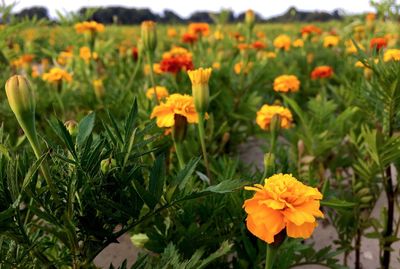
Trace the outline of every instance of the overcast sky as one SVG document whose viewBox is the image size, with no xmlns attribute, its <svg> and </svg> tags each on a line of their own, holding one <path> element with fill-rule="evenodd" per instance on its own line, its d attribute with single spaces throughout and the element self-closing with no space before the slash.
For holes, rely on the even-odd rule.
<svg viewBox="0 0 400 269">
<path fill-rule="evenodd" d="M 359 13 L 367 11 L 373 11 L 369 4 L 369 0 L 272 0 L 187 0 L 183 1 L 151 0 L 119 0 L 117 1 L 107 0 L 24 0 L 1 0 L 8 4 L 18 2 L 14 11 L 18 11 L 24 8 L 34 6 L 44 6 L 48 8 L 51 17 L 55 17 L 55 10 L 66 11 L 76 11 L 83 6 L 120 6 L 140 8 L 149 8 L 154 12 L 161 13 L 165 9 L 169 9 L 174 11 L 180 15 L 186 17 L 195 11 L 218 11 L 222 8 L 228 8 L 234 11 L 236 14 L 251 8 L 265 17 L 269 17 L 275 15 L 285 12 L 289 7 L 294 6 L 300 10 L 310 10 L 331 11 L 338 8 L 343 9 L 349 13 Z"/>
</svg>

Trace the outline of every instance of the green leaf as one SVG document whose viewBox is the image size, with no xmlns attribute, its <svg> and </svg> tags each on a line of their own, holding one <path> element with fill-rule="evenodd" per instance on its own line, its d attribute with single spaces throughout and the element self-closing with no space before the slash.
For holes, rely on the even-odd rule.
<svg viewBox="0 0 400 269">
<path fill-rule="evenodd" d="M 74 143 L 70 134 L 63 123 L 59 120 L 57 118 L 57 124 L 51 122 L 50 120 L 49 123 L 50 125 L 59 138 L 63 141 L 73 156 L 75 160 L 77 159 L 77 155 L 75 149 Z"/>
<path fill-rule="evenodd" d="M 179 188 L 180 190 L 184 189 L 191 175 L 194 173 L 195 169 L 201 158 L 200 157 L 196 157 L 198 158 L 191 159 L 186 165 L 183 170 L 179 171 L 175 181 L 173 181 L 172 185 L 176 185 L 179 184 Z"/>
<path fill-rule="evenodd" d="M 132 180 L 132 185 L 135 190 L 144 203 L 151 209 L 152 209 L 157 205 L 158 201 L 153 195 L 149 192 L 136 180 Z"/>
<path fill-rule="evenodd" d="M 131 136 L 132 133 L 134 128 L 135 123 L 137 116 L 138 110 L 137 99 L 135 98 L 131 109 L 128 118 L 126 119 L 125 126 L 125 143 L 127 143 L 127 142 Z"/>
<path fill-rule="evenodd" d="M 346 201 L 337 199 L 336 198 L 328 201 L 320 201 L 321 205 L 329 207 L 336 209 L 351 208 L 357 205 L 356 204 L 356 203 Z"/>
<path fill-rule="evenodd" d="M 160 155 L 156 160 L 151 170 L 150 176 L 149 187 L 149 191 L 157 201 L 159 200 L 162 194 L 165 180 L 165 159 L 164 155 Z"/>
<path fill-rule="evenodd" d="M 93 112 L 83 118 L 79 123 L 78 128 L 77 140 L 77 144 L 80 146 L 82 146 L 91 133 L 93 129 L 95 120 L 95 113 Z"/>
<path fill-rule="evenodd" d="M 232 192 L 241 188 L 246 185 L 245 183 L 241 182 L 238 180 L 225 180 L 216 185 L 210 186 L 203 190 L 202 192 L 207 192 L 220 193 L 220 194 Z"/>
</svg>

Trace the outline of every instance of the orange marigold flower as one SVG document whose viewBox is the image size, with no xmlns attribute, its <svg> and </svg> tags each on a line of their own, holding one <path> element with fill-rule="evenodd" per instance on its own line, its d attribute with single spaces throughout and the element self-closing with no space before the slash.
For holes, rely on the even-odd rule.
<svg viewBox="0 0 400 269">
<path fill-rule="evenodd" d="M 234 65 L 234 72 L 237 74 L 239 74 L 243 72 L 245 74 L 249 73 L 249 72 L 253 66 L 253 62 L 247 62 L 247 64 L 245 64 L 241 61 Z"/>
<path fill-rule="evenodd" d="M 367 13 L 366 16 L 366 21 L 371 22 L 375 21 L 376 17 L 376 14 L 374 13 Z"/>
<path fill-rule="evenodd" d="M 188 33 L 184 33 L 182 36 L 182 42 L 184 43 L 193 44 L 198 40 L 198 36 L 196 34 L 189 32 Z"/>
<path fill-rule="evenodd" d="M 173 94 L 167 98 L 166 102 L 163 102 L 155 107 L 152 112 L 150 118 L 157 118 L 156 122 L 158 127 L 164 127 L 168 128 L 174 126 L 175 122 L 175 115 L 180 115 L 186 118 L 188 123 L 198 123 L 198 114 L 196 111 L 193 97 L 189 95 Z"/>
<path fill-rule="evenodd" d="M 287 236 L 294 238 L 309 238 L 317 225 L 316 217 L 323 218 L 324 214 L 320 210 L 320 201 L 323 197 L 317 188 L 310 187 L 300 182 L 290 174 L 276 174 L 265 180 L 264 185 L 256 184 L 252 187 L 245 187 L 246 190 L 250 190 L 256 192 L 252 198 L 245 200 L 243 206 L 247 214 L 246 225 L 249 231 L 258 238 L 270 244 L 274 242 L 274 236 L 285 229 Z"/>
<path fill-rule="evenodd" d="M 387 43 L 388 43 L 386 38 L 378 37 L 376 38 L 372 38 L 370 42 L 370 48 L 378 51 L 382 49 L 387 47 Z"/>
<path fill-rule="evenodd" d="M 290 128 L 293 120 L 293 118 L 292 114 L 289 109 L 279 105 L 270 105 L 264 104 L 261 108 L 257 113 L 256 122 L 259 125 L 261 129 L 265 130 L 269 130 L 270 128 L 271 121 L 274 115 L 278 115 L 280 116 L 281 128 L 287 129 Z"/>
<path fill-rule="evenodd" d="M 301 39 L 295 39 L 297 40 L 293 41 L 293 47 L 299 48 L 304 46 L 304 41 Z"/>
<path fill-rule="evenodd" d="M 188 27 L 189 32 L 197 35 L 198 36 L 208 36 L 209 34 L 209 24 L 207 23 L 190 23 Z"/>
<path fill-rule="evenodd" d="M 307 25 L 303 27 L 302 26 L 301 33 L 303 36 L 307 36 L 311 34 L 315 34 L 320 35 L 322 33 L 322 29 L 321 29 L 318 27 L 314 25 Z"/>
<path fill-rule="evenodd" d="M 274 90 L 278 92 L 296 92 L 299 90 L 300 86 L 300 82 L 296 76 L 292 75 L 282 75 L 276 78 L 275 78 L 273 86 Z"/>
<path fill-rule="evenodd" d="M 167 30 L 167 35 L 169 38 L 173 38 L 177 36 L 177 32 L 175 28 L 169 27 Z"/>
<path fill-rule="evenodd" d="M 42 75 L 42 79 L 51 83 L 61 82 L 63 80 L 67 81 L 65 82 L 70 82 L 72 81 L 72 77 L 69 73 L 62 69 L 55 67 L 49 70 L 51 71 L 47 73 L 45 73 Z"/>
<path fill-rule="evenodd" d="M 287 35 L 280 35 L 274 39 L 273 43 L 275 48 L 280 49 L 286 50 L 286 51 L 290 49 L 291 41 L 290 37 Z"/>
<path fill-rule="evenodd" d="M 155 99 L 154 98 L 154 95 L 156 91 L 158 101 L 159 100 L 161 100 L 169 96 L 169 93 L 166 87 L 160 86 L 156 86 L 155 89 L 156 87 L 155 92 L 153 86 L 152 88 L 147 89 L 146 93 L 146 97 L 151 100 Z"/>
<path fill-rule="evenodd" d="M 400 49 L 387 49 L 389 50 L 385 51 L 383 58 L 384 62 L 392 61 L 400 61 Z"/>
<path fill-rule="evenodd" d="M 311 78 L 313 79 L 330 78 L 333 74 L 333 69 L 329 66 L 319 66 L 315 68 L 314 69 L 311 73 Z"/>
<path fill-rule="evenodd" d="M 175 74 L 183 70 L 183 71 L 192 70 L 194 67 L 192 59 L 192 55 L 189 51 L 184 48 L 178 47 L 173 47 L 170 51 L 163 54 L 162 58 L 163 58 L 161 62 L 160 63 L 160 70 L 163 72 L 167 72 Z"/>
<path fill-rule="evenodd" d="M 93 33 L 100 32 L 104 32 L 104 28 L 105 29 L 104 25 L 95 21 L 84 21 L 86 22 L 77 23 L 74 27 L 77 33 L 82 33 L 89 32 Z"/>
<path fill-rule="evenodd" d="M 266 48 L 265 42 L 264 44 L 262 41 L 255 41 L 251 44 L 252 48 L 253 48 L 257 50 L 261 50 Z"/>
</svg>

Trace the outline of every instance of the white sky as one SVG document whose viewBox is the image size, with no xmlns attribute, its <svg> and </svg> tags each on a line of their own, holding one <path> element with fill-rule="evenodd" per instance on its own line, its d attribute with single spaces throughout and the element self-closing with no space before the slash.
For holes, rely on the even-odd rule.
<svg viewBox="0 0 400 269">
<path fill-rule="evenodd" d="M 331 11 L 338 8 L 344 9 L 347 13 L 359 13 L 367 11 L 373 11 L 369 4 L 369 0 L 272 0 L 216 0 L 187 0 L 183 1 L 161 0 L 121 0 L 117 1 L 107 0 L 71 0 L 67 1 L 53 0 L 1 0 L 8 4 L 18 2 L 14 11 L 18 11 L 24 8 L 34 6 L 44 6 L 48 8 L 51 17 L 55 17 L 55 10 L 64 11 L 76 11 L 83 6 L 120 6 L 140 8 L 149 8 L 154 12 L 161 14 L 164 9 L 170 9 L 177 13 L 181 16 L 186 17 L 195 11 L 218 11 L 222 8 L 228 8 L 232 10 L 237 14 L 250 8 L 261 14 L 262 16 L 267 18 L 285 12 L 289 7 L 294 6 L 300 10 L 308 10 Z"/>
</svg>

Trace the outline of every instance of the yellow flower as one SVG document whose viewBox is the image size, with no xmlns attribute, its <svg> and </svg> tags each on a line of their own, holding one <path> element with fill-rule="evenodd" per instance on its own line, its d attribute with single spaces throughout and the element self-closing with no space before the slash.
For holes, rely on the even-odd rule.
<svg viewBox="0 0 400 269">
<path fill-rule="evenodd" d="M 167 30 L 167 35 L 168 37 L 173 38 L 177 36 L 177 32 L 175 28 L 171 27 L 170 26 Z"/>
<path fill-rule="evenodd" d="M 325 217 L 320 210 L 320 201 L 323 197 L 321 193 L 316 189 L 303 184 L 290 174 L 276 174 L 269 178 L 265 179 L 264 185 L 256 184 L 252 187 L 245 187 L 246 190 L 251 190 L 256 192 L 254 196 L 244 202 L 243 206 L 247 214 L 246 225 L 249 231 L 257 237 L 269 244 L 274 243 L 274 236 L 286 228 L 286 233 L 289 237 L 306 239 L 310 237 L 317 225 L 316 217 Z"/>
<path fill-rule="evenodd" d="M 251 69 L 253 65 L 253 62 L 248 62 L 245 66 L 244 63 L 241 61 L 237 63 L 234 66 L 234 72 L 237 74 L 239 74 L 243 72 L 245 74 L 249 73 L 249 72 Z"/>
<path fill-rule="evenodd" d="M 158 127 L 162 128 L 163 127 L 170 127 L 174 126 L 175 122 L 175 115 L 179 115 L 185 117 L 188 123 L 198 123 L 198 114 L 195 108 L 193 97 L 185 94 L 186 95 L 177 94 L 173 94 L 168 97 L 166 101 L 155 107 L 152 112 L 150 118 L 157 118 L 156 122 Z"/>
<path fill-rule="evenodd" d="M 340 40 L 338 36 L 331 35 L 324 37 L 323 46 L 326 47 L 334 47 L 338 45 L 339 41 Z"/>
<path fill-rule="evenodd" d="M 103 82 L 103 80 L 101 79 L 94 79 L 92 82 L 94 88 L 94 92 L 96 96 L 98 99 L 102 99 L 104 97 L 105 93 Z"/>
<path fill-rule="evenodd" d="M 273 88 L 274 86 L 274 90 L 278 92 L 296 92 L 299 90 L 300 86 L 300 82 L 296 76 L 292 75 L 282 75 L 276 78 L 275 77 Z"/>
<path fill-rule="evenodd" d="M 289 109 L 283 107 L 278 105 L 270 105 L 264 104 L 261 108 L 257 113 L 256 122 L 263 130 L 269 130 L 271 122 L 272 119 L 274 115 L 278 115 L 280 116 L 281 128 L 286 128 L 284 129 L 290 128 L 293 120 L 293 118 L 292 114 Z"/>
<path fill-rule="evenodd" d="M 222 67 L 221 66 L 220 62 L 215 62 L 212 64 L 212 68 L 218 70 Z"/>
<path fill-rule="evenodd" d="M 157 99 L 160 100 L 165 98 L 169 96 L 169 94 L 167 88 L 162 86 L 156 86 Z M 146 97 L 151 100 L 155 99 L 154 98 L 154 87 L 147 89 L 146 93 Z"/>
<path fill-rule="evenodd" d="M 346 40 L 346 52 L 349 54 L 353 54 L 357 53 L 357 49 L 356 45 L 353 44 L 355 43 L 351 40 Z M 357 44 L 358 46 L 361 50 L 365 50 L 364 46 L 359 43 Z"/>
<path fill-rule="evenodd" d="M 57 63 L 61 65 L 65 65 L 72 59 L 73 55 L 74 54 L 70 51 L 62 51 L 57 58 Z"/>
<path fill-rule="evenodd" d="M 62 69 L 55 67 L 51 69 L 50 72 L 46 73 L 43 74 L 42 79 L 51 83 L 60 82 L 63 80 L 70 82 L 72 81 L 72 77 L 69 73 Z"/>
<path fill-rule="evenodd" d="M 97 53 L 92 53 L 89 47 L 85 46 L 80 48 L 79 53 L 80 58 L 82 58 L 87 64 L 91 58 L 96 59 L 97 57 Z"/>
<path fill-rule="evenodd" d="M 400 61 L 400 49 L 387 49 L 389 50 L 385 51 L 383 58 L 384 62 L 392 61 Z"/>
<path fill-rule="evenodd" d="M 293 47 L 299 48 L 304 46 L 304 41 L 301 39 L 296 39 L 293 43 Z"/>
<path fill-rule="evenodd" d="M 190 79 L 192 83 L 192 85 L 208 85 L 208 82 L 211 75 L 212 69 L 210 68 L 198 68 L 200 69 L 193 70 L 189 70 L 188 73 Z"/>
<path fill-rule="evenodd" d="M 77 23 L 74 27 L 77 33 L 82 33 L 89 32 L 93 33 L 100 32 L 104 32 L 104 25 L 95 21 L 84 21 L 86 22 Z"/>
<path fill-rule="evenodd" d="M 290 49 L 291 44 L 291 40 L 289 36 L 287 35 L 282 34 L 275 38 L 273 42 L 275 48 L 280 49 L 282 49 L 286 51 Z"/>
</svg>

